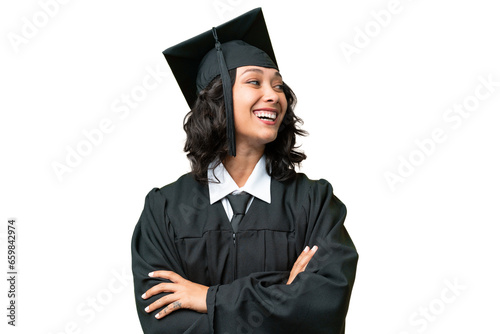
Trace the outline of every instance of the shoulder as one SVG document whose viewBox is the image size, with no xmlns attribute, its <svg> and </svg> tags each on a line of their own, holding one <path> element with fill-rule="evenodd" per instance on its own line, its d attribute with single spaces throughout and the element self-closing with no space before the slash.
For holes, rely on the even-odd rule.
<svg viewBox="0 0 500 334">
<path fill-rule="evenodd" d="M 325 179 L 310 179 L 305 173 L 297 173 L 293 179 L 283 182 L 275 182 L 280 184 L 283 189 L 284 195 L 292 196 L 301 202 L 303 207 L 311 205 L 315 206 L 327 202 L 336 206 L 343 207 L 345 208 L 344 204 L 335 196 L 333 187 L 330 182 Z"/>
<path fill-rule="evenodd" d="M 198 181 L 196 181 L 192 173 L 186 173 L 178 178 L 177 180 L 160 188 L 159 190 L 162 195 L 167 196 L 174 194 L 178 195 L 180 193 L 190 189 L 194 187 L 203 187 Z"/>
<path fill-rule="evenodd" d="M 327 180 L 323 179 L 310 179 L 306 174 L 302 173 L 296 173 L 295 177 L 289 180 L 282 182 L 280 182 L 284 188 L 292 189 L 296 191 L 298 190 L 302 192 L 308 192 L 306 193 L 315 192 L 333 192 L 333 188 L 331 184 Z"/>
<path fill-rule="evenodd" d="M 180 201 L 186 202 L 194 197 L 208 197 L 208 187 L 198 182 L 191 173 L 186 173 L 178 178 L 177 180 L 160 188 L 156 187 L 150 190 L 146 197 L 146 203 L 148 203 L 155 208 L 164 207 L 167 202 L 174 204 Z"/>
</svg>

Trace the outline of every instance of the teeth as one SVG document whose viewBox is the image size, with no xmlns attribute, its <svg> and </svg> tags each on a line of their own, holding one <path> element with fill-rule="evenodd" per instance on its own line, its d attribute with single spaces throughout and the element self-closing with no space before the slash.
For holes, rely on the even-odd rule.
<svg viewBox="0 0 500 334">
<path fill-rule="evenodd" d="M 272 112 L 262 111 L 257 111 L 253 113 L 259 118 L 265 118 L 273 120 L 275 120 L 277 116 L 276 113 Z"/>
</svg>

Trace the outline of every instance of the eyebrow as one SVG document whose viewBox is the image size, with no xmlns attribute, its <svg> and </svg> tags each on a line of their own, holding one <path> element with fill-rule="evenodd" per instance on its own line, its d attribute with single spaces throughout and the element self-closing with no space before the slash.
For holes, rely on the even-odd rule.
<svg viewBox="0 0 500 334">
<path fill-rule="evenodd" d="M 248 68 L 250 69 L 246 69 L 243 73 L 240 74 L 242 75 L 248 72 L 257 72 L 263 74 L 263 71 L 261 69 L 257 68 Z M 276 71 L 274 75 L 275 77 L 279 77 L 282 78 L 281 74 L 277 71 Z"/>
</svg>

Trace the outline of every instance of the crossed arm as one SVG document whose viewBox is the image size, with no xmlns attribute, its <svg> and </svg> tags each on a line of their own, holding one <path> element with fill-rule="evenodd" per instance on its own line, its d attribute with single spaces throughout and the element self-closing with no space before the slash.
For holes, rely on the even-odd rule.
<svg viewBox="0 0 500 334">
<path fill-rule="evenodd" d="M 155 277 L 167 279 L 172 283 L 160 283 L 147 290 L 142 296 L 143 299 L 147 299 L 158 294 L 166 292 L 171 293 L 163 297 L 148 305 L 145 310 L 148 313 L 161 309 L 155 316 L 156 319 L 160 319 L 179 309 L 187 309 L 201 313 L 207 313 L 207 307 L 206 298 L 209 287 L 189 281 L 173 271 L 156 271 L 149 273 L 149 277 Z M 291 284 L 299 273 L 303 272 L 306 269 L 307 265 L 319 247 L 315 246 L 311 248 L 306 247 L 297 259 L 290 273 L 287 283 L 287 285 Z"/>
<path fill-rule="evenodd" d="M 343 225 L 346 213 L 345 206 L 334 196 L 330 184 L 317 181 L 312 187 L 296 221 L 307 222 L 296 225 L 296 245 L 317 244 L 320 248 L 306 249 L 300 254 L 291 271 L 259 272 L 240 278 L 229 284 L 221 284 L 208 287 L 187 280 L 174 240 L 173 226 L 165 219 L 165 199 L 156 187 L 147 196 L 144 210 L 134 231 L 132 242 L 132 265 L 138 313 L 143 331 L 150 334 L 177 333 L 191 334 L 232 332 L 236 329 L 248 330 L 255 327 L 262 333 L 284 333 L 289 332 L 343 334 L 345 329 L 345 318 L 354 281 L 358 256 L 353 243 Z"/>
</svg>

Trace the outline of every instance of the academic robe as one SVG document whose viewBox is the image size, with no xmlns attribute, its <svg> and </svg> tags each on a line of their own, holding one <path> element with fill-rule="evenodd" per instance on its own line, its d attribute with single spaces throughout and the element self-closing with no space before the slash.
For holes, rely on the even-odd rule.
<svg viewBox="0 0 500 334">
<path fill-rule="evenodd" d="M 134 231 L 132 242 L 132 263 L 136 304 L 142 328 L 145 334 L 162 333 L 223 334 L 252 333 L 315 333 L 342 334 L 345 330 L 345 320 L 355 276 L 358 254 L 343 224 L 346 213 L 345 205 L 334 195 L 331 185 L 325 180 L 312 181 L 299 172 L 293 180 L 284 183 L 271 179 L 271 205 L 255 197 L 239 226 L 238 232 L 234 234 L 229 220 L 220 201 L 210 205 L 208 187 L 197 182 L 191 174 L 185 174 L 175 182 L 161 188 L 153 188 L 146 197 L 144 209 Z M 155 285 L 169 280 L 148 277 L 148 273 L 157 270 L 171 270 L 189 280 L 209 287 L 207 298 L 207 315 L 182 308 L 159 320 L 153 318 L 161 309 L 148 314 L 143 309 L 165 293 L 143 300 L 140 295 Z M 291 285 L 286 285 L 293 264 L 305 247 L 314 245 L 320 247 L 303 273 L 299 273 Z"/>
</svg>

